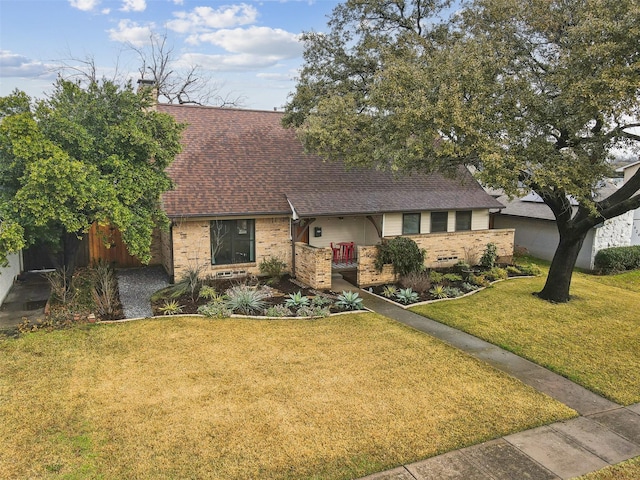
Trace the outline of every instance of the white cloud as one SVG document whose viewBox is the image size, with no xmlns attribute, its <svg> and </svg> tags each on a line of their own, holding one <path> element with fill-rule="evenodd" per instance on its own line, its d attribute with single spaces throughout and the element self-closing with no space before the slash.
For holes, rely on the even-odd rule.
<svg viewBox="0 0 640 480">
<path fill-rule="evenodd" d="M 190 12 L 174 12 L 175 19 L 168 22 L 166 26 L 171 30 L 181 33 L 192 33 L 201 31 L 204 29 L 211 29 L 228 28 L 241 25 L 247 25 L 255 22 L 259 13 L 252 5 L 242 4 L 225 6 L 215 9 L 208 7 L 196 7 Z"/>
<path fill-rule="evenodd" d="M 145 11 L 146 7 L 146 0 L 123 0 L 123 4 L 121 10 L 126 12 L 131 11 L 140 12 Z"/>
<path fill-rule="evenodd" d="M 11 77 L 32 78 L 41 76 L 49 73 L 53 70 L 51 65 L 48 65 L 41 62 L 30 59 L 22 55 L 16 54 L 6 50 L 0 50 L 0 77 Z"/>
<path fill-rule="evenodd" d="M 189 37 L 186 42 L 193 43 L 206 42 L 221 47 L 230 52 L 234 53 L 272 56 L 281 59 L 299 57 L 303 51 L 303 47 L 299 40 L 300 36 L 281 29 L 275 29 L 268 27 L 253 27 L 244 29 L 240 28 L 220 30 Z"/>
<path fill-rule="evenodd" d="M 254 55 L 250 54 L 224 55 L 211 55 L 195 53 L 188 53 L 181 57 L 180 64 L 185 66 L 190 65 L 198 65 L 207 70 L 222 72 L 231 72 L 248 71 L 270 67 L 278 64 L 281 60 L 279 56 Z"/>
<path fill-rule="evenodd" d="M 257 74 L 256 77 L 262 79 L 272 81 L 289 81 L 293 80 L 296 74 L 294 73 L 289 74 L 283 73 L 269 73 L 263 72 Z"/>
<path fill-rule="evenodd" d="M 82 11 L 90 11 L 94 9 L 100 2 L 100 0 L 69 0 L 69 4 L 74 8 L 76 8 Z"/>
<path fill-rule="evenodd" d="M 150 43 L 150 39 L 155 26 L 153 23 L 146 25 L 140 25 L 136 22 L 127 19 L 119 21 L 117 29 L 109 29 L 108 31 L 110 40 L 126 43 L 130 43 L 138 47 Z"/>
<path fill-rule="evenodd" d="M 178 5 L 182 5 L 184 4 L 184 0 L 172 0 L 174 4 Z"/>
</svg>

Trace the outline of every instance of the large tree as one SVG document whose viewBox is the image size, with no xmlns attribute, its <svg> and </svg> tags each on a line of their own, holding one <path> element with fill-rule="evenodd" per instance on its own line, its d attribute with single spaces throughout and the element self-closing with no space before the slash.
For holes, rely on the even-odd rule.
<svg viewBox="0 0 640 480">
<path fill-rule="evenodd" d="M 63 254 L 65 265 L 72 270 L 80 241 L 94 222 L 108 223 L 118 228 L 130 253 L 145 262 L 149 260 L 153 228 L 168 221 L 160 206 L 160 195 L 173 186 L 165 170 L 180 150 L 180 137 L 183 127 L 170 116 L 154 110 L 150 91 L 135 92 L 130 84 L 122 87 L 108 81 L 94 82 L 84 89 L 77 83 L 59 79 L 49 99 L 34 102 L 25 94 L 18 91 L 0 100 L 0 259 L 6 259 L 6 254 L 41 241 L 54 252 Z"/>
<path fill-rule="evenodd" d="M 635 0 L 478 0 L 465 4 L 452 15 L 448 1 L 428 0 L 349 0 L 332 11 L 328 33 L 305 34 L 305 62 L 295 91 L 286 107 L 285 125 L 295 127 L 308 148 L 326 157 L 400 171 L 453 172 L 461 164 L 474 167 L 483 183 L 514 196 L 532 190 L 539 194 L 555 215 L 560 238 L 541 297 L 554 302 L 568 302 L 573 268 L 585 237 L 591 227 L 640 206 L 640 172 L 607 199 L 597 199 L 598 186 L 611 171 L 609 162 L 615 149 L 638 148 L 640 118 L 640 3 Z M 571 197 L 579 203 L 572 209 Z"/>
</svg>

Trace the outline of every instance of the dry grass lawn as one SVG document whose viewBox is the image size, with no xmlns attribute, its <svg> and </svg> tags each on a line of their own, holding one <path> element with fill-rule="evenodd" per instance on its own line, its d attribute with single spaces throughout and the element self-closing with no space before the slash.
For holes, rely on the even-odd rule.
<svg viewBox="0 0 640 480">
<path fill-rule="evenodd" d="M 497 283 L 491 288 L 459 300 L 416 307 L 413 311 L 470 333 L 555 371 L 612 400 L 625 405 L 640 402 L 640 273 L 634 272 L 608 277 L 599 277 L 574 271 L 571 290 L 572 300 L 565 304 L 551 304 L 531 294 L 542 289 L 546 277 L 518 279 Z"/>
<path fill-rule="evenodd" d="M 242 479 L 339 479 L 354 478 L 506 434 L 574 416 L 575 412 L 513 379 L 429 337 L 372 313 L 334 317 L 317 321 L 179 318 L 151 320 L 111 325 L 97 325 L 0 341 L 0 478 L 45 478 L 162 479 L 175 478 Z"/>
<path fill-rule="evenodd" d="M 625 462 L 605 468 L 596 472 L 591 473 L 580 477 L 575 480 L 636 480 L 640 479 L 640 457 L 636 457 Z"/>
</svg>

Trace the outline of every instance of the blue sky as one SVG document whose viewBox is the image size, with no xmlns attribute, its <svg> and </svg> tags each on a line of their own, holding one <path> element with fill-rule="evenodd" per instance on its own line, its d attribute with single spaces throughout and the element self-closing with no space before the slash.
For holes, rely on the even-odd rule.
<svg viewBox="0 0 640 480">
<path fill-rule="evenodd" d="M 327 17 L 338 2 L 333 0 L 298 1 L 294 0 L 271 1 L 163 0 L 0 0 L 0 96 L 8 95 L 17 88 L 34 97 L 42 98 L 54 82 L 60 62 L 71 63 L 71 59 L 93 58 L 100 74 L 112 79 L 117 66 L 118 75 L 137 79 L 139 62 L 134 51 L 127 47 L 132 44 L 143 49 L 152 32 L 167 35 L 167 44 L 172 46 L 178 65 L 199 65 L 220 87 L 220 92 L 233 98 L 243 97 L 243 108 L 269 109 L 283 106 L 295 86 L 294 78 L 302 62 L 302 47 L 298 36 L 304 31 L 326 31 Z"/>
</svg>

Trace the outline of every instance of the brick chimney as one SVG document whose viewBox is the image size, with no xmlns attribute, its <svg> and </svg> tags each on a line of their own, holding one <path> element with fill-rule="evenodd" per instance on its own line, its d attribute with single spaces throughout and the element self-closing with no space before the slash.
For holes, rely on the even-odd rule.
<svg viewBox="0 0 640 480">
<path fill-rule="evenodd" d="M 152 92 L 152 97 L 157 105 L 159 94 L 159 92 L 155 81 L 147 79 L 138 79 L 137 84 L 138 82 L 138 92 L 144 89 L 150 89 Z"/>
</svg>

